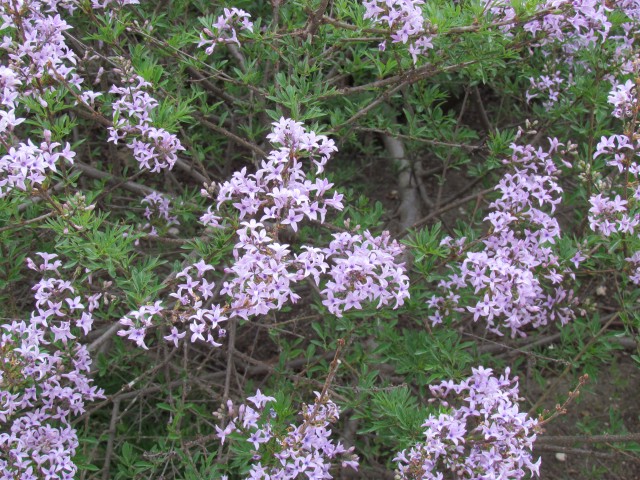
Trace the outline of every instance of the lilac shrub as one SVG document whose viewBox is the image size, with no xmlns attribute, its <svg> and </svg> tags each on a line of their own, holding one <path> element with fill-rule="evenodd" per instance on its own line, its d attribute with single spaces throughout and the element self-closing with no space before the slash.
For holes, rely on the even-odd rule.
<svg viewBox="0 0 640 480">
<path fill-rule="evenodd" d="M 237 241 L 233 249 L 233 263 L 224 269 L 229 278 L 219 284 L 220 294 L 227 297 L 226 303 L 213 304 L 214 283 L 204 279 L 205 271 L 216 269 L 202 260 L 178 273 L 178 291 L 172 294 L 180 306 L 172 314 L 172 323 L 188 325 L 190 341 L 205 340 L 212 345 L 219 346 L 218 338 L 225 335 L 219 324 L 233 317 L 244 319 L 266 314 L 300 298 L 294 290 L 295 285 L 309 278 L 320 288 L 323 304 L 337 317 L 352 309 L 361 309 L 364 302 L 377 302 L 377 309 L 390 304 L 397 309 L 408 296 L 408 280 L 403 264 L 396 261 L 402 253 L 402 246 L 386 232 L 377 237 L 366 231 L 361 234 L 346 232 L 334 234 L 329 246 L 324 248 L 302 245 L 297 253 L 279 239 L 284 229 L 296 232 L 304 220 L 324 224 L 329 209 L 342 210 L 342 194 L 331 192 L 332 184 L 325 178 L 308 179 L 303 168 L 303 162 L 314 164 L 316 176 L 322 173 L 331 155 L 336 149 L 334 142 L 325 136 L 306 131 L 301 122 L 281 118 L 267 137 L 276 147 L 253 175 L 244 168 L 218 187 L 216 208 L 210 207 L 200 220 L 208 227 L 224 228 L 224 219 L 232 214 L 224 209 L 230 207 L 237 212 L 239 224 L 236 230 Z M 128 329 L 121 329 L 119 333 L 144 347 L 144 334 L 164 308 L 158 302 L 133 312 L 119 321 Z M 174 344 L 188 333 L 173 325 L 171 335 L 167 339 Z M 210 196 L 209 189 L 203 189 L 203 195 Z"/>
<path fill-rule="evenodd" d="M 617 182 L 612 180 L 603 185 L 603 192 L 593 195 L 589 198 L 590 206 L 588 219 L 591 230 L 605 238 L 616 234 L 637 237 L 640 218 L 638 207 L 640 200 L 640 188 L 637 183 L 637 179 L 640 174 L 640 165 L 635 160 L 640 149 L 637 139 L 639 129 L 638 116 L 640 109 L 638 99 L 638 75 L 636 72 L 634 80 L 628 80 L 614 84 L 607 101 L 613 108 L 611 115 L 623 123 L 623 132 L 601 137 L 593 156 L 594 160 L 601 158 L 606 162 L 606 166 L 612 169 L 611 177 L 621 179 Z M 640 253 L 636 251 L 625 259 L 630 273 L 628 277 L 632 284 L 640 285 Z"/>
<path fill-rule="evenodd" d="M 523 29 L 529 33 L 540 37 L 536 46 L 543 46 L 558 41 L 565 41 L 570 39 L 574 42 L 565 47 L 570 50 L 574 50 L 581 46 L 585 47 L 599 35 L 603 41 L 609 32 L 611 25 L 607 15 L 612 9 L 606 6 L 605 2 L 597 0 L 545 0 L 538 3 L 531 19 L 524 22 Z M 502 30 L 509 31 L 515 26 L 517 17 L 516 10 L 518 3 L 511 0 L 483 0 L 489 14 L 500 20 L 504 25 Z"/>
<path fill-rule="evenodd" d="M 484 219 L 489 225 L 489 232 L 482 241 L 483 251 L 468 251 L 462 262 L 447 279 L 440 281 L 439 288 L 450 292 L 444 296 L 433 296 L 427 304 L 436 311 L 429 318 L 434 325 L 440 323 L 453 312 L 471 312 L 474 321 L 483 320 L 490 331 L 502 335 L 506 329 L 512 336 L 525 335 L 526 328 L 536 328 L 558 319 L 563 325 L 575 317 L 575 302 L 572 290 L 563 286 L 563 280 L 574 277 L 570 265 L 562 265 L 552 246 L 560 238 L 560 225 L 552 215 L 560 201 L 562 190 L 557 181 L 558 168 L 552 159 L 562 144 L 551 138 L 549 151 L 526 146 L 511 145 L 513 155 L 503 163 L 511 166 L 513 172 L 505 174 L 496 187 L 501 196 L 489 205 L 491 212 Z M 459 293 L 467 288 L 472 289 L 474 296 L 468 306 Z M 577 266 L 581 257 L 579 253 L 573 258 Z M 452 246 L 455 251 L 462 247 L 458 245 Z M 452 244 L 449 238 L 445 243 Z"/>
<path fill-rule="evenodd" d="M 324 298 L 323 302 L 331 312 L 339 316 L 362 301 L 378 301 L 378 308 L 395 300 L 394 307 L 400 306 L 408 295 L 408 278 L 401 263 L 395 263 L 402 250 L 401 246 L 386 233 L 377 238 L 366 231 L 361 235 L 344 232 L 333 235 L 334 239 L 327 248 L 323 249 L 309 245 L 301 245 L 299 254 L 290 254 L 289 245 L 279 243 L 280 231 L 289 228 L 296 233 L 299 223 L 305 219 L 323 224 L 326 220 L 328 209 L 343 210 L 342 195 L 334 191 L 330 196 L 332 184 L 325 178 L 306 179 L 301 159 L 310 160 L 315 166 L 316 175 L 323 173 L 326 163 L 336 148 L 334 142 L 325 136 L 305 131 L 301 122 L 283 118 L 278 122 L 274 122 L 274 131 L 267 137 L 279 148 L 272 151 L 255 174 L 246 175 L 246 169 L 236 173 L 232 180 L 221 185 L 217 198 L 218 211 L 225 202 L 231 202 L 241 219 L 249 216 L 258 218 L 243 222 L 237 232 L 240 241 L 234 247 L 235 264 L 228 271 L 234 273 L 234 278 L 224 284 L 222 292 L 233 295 L 232 307 L 235 314 L 243 318 L 275 308 L 279 308 L 288 300 L 295 302 L 298 297 L 289 286 L 310 277 L 321 287 L 321 276 L 325 274 L 330 278 L 321 292 Z M 214 225 L 207 214 L 202 220 L 209 220 L 208 225 Z"/>
<path fill-rule="evenodd" d="M 82 475 L 73 459 L 81 451 L 73 421 L 104 393 L 91 383 L 88 335 L 99 320 L 100 369 L 116 419 L 124 428 L 110 429 L 85 460 L 102 466 L 102 478 L 170 478 L 236 469 L 253 479 L 332 478 L 340 468 L 359 468 L 356 451 L 335 440 L 340 409 L 324 391 L 293 420 L 260 390 L 237 407 L 230 400 L 217 428 L 201 441 L 219 440 L 219 452 L 191 456 L 189 436 L 212 430 L 193 392 L 225 377 L 224 399 L 247 390 L 248 382 L 290 382 L 301 388 L 325 367 L 323 352 L 341 331 L 353 346 L 344 356 L 349 366 L 339 390 L 361 431 L 377 433 L 375 422 L 400 425 L 393 439 L 379 435 L 353 440 L 375 464 L 390 464 L 392 455 L 427 415 L 413 412 L 367 410 L 364 400 L 371 391 L 381 406 L 419 405 L 409 394 L 388 395 L 387 381 L 409 372 L 416 389 L 445 378 L 459 378 L 471 361 L 473 345 L 460 339 L 479 322 L 489 330 L 489 338 L 525 336 L 553 323 L 584 322 L 577 298 L 590 300 L 578 274 L 594 262 L 610 263 L 604 271 L 640 285 L 638 153 L 638 0 L 482 0 L 478 2 L 429 2 L 425 0 L 365 0 L 355 7 L 349 2 L 258 2 L 249 13 L 228 3 L 195 30 L 196 17 L 207 14 L 207 5 L 176 1 L 169 10 L 139 0 L 7 0 L 0 3 L 2 64 L 0 70 L 0 216 L 9 223 L 0 225 L 0 295 L 9 300 L 0 329 L 0 480 L 69 479 Z M 425 440 L 395 455 L 398 478 L 519 478 L 540 473 L 531 451 L 541 424 L 520 411 L 517 380 L 480 366 L 464 382 L 444 381 L 430 390 L 442 403 L 423 425 Z M 357 311 L 402 307 L 411 296 L 405 249 L 390 232 L 372 233 L 380 217 L 359 205 L 340 226 L 332 220 L 349 205 L 324 172 L 339 148 L 359 161 L 381 148 L 379 134 L 395 138 L 405 150 L 411 181 L 416 194 L 416 228 L 438 219 L 455 236 L 444 214 L 478 192 L 477 183 L 499 179 L 477 231 L 474 215 L 460 220 L 469 226 L 469 238 L 440 237 L 440 227 L 408 232 L 417 251 L 413 281 L 421 295 L 405 309 L 370 321 Z M 15 295 L 27 282 L 16 260 L 54 247 L 76 271 L 68 276 L 56 254 L 38 253 L 26 265 L 44 277 L 34 286 L 35 307 Z M 530 145 L 511 133 L 523 109 L 540 117 L 540 132 Z M 579 250 L 570 245 L 557 217 L 560 204 L 577 209 Z M 86 421 L 89 435 L 106 430 L 102 403 Z M 577 185 L 560 177 L 570 158 L 585 171 Z M 248 149 L 269 152 L 251 166 L 237 166 Z M 456 169 L 466 199 L 444 185 Z M 484 161 L 504 152 L 511 141 L 511 154 L 499 168 Z M 372 355 L 388 355 L 388 368 L 368 368 Z M 623 291 L 618 289 L 607 307 L 625 309 Z M 112 161 L 118 147 L 137 168 L 132 176 L 128 162 Z M 122 431 L 150 432 L 126 445 Z M 435 202 L 430 199 L 433 171 L 441 182 Z M 130 235 L 135 226 L 153 242 L 134 242 Z M 320 315 L 302 315 L 315 295 Z M 161 242 L 180 244 L 180 249 L 154 248 Z M 468 321 L 455 331 L 443 328 L 458 320 Z M 184 209 L 182 228 L 171 206 Z M 128 453 L 140 451 L 146 462 L 135 462 Z M 601 109 L 610 83 L 609 112 Z M 261 128 L 274 119 L 265 143 Z M 278 376 L 263 377 L 279 362 Z M 202 198 L 184 201 L 201 188 Z M 626 318 L 628 333 L 639 330 Z M 474 212 L 483 208 L 481 191 Z M 185 222 L 200 216 L 199 227 Z M 141 414 L 132 421 L 133 403 Z M 461 107 L 455 99 L 465 89 Z"/>
<path fill-rule="evenodd" d="M 622 120 L 632 118 L 638 110 L 637 93 L 637 86 L 635 82 L 629 79 L 623 83 L 615 84 L 609 95 L 608 100 L 609 102 L 614 108 L 612 115 L 617 118 Z M 602 147 L 598 146 L 598 152 L 602 152 L 601 148 L 612 146 L 609 141 Z M 617 136 L 618 143 L 629 140 L 622 137 Z M 627 146 L 625 142 L 622 146 Z M 621 144 L 617 147 L 620 148 Z"/>
<path fill-rule="evenodd" d="M 353 453 L 354 447 L 346 448 L 339 442 L 335 443 L 331 438 L 331 426 L 339 420 L 340 408 L 325 395 L 316 392 L 316 401 L 311 405 L 303 405 L 299 414 L 303 421 L 298 424 L 292 423 L 285 430 L 276 426 L 280 420 L 275 410 L 269 407 L 270 403 L 275 401 L 274 397 L 266 396 L 258 389 L 255 395 L 246 399 L 251 403 L 242 404 L 235 408 L 230 399 L 227 403 L 227 415 L 230 419 L 224 428 L 216 427 L 217 435 L 222 445 L 231 442 L 244 441 L 251 444 L 253 457 L 247 479 L 282 480 L 293 480 L 299 478 L 318 479 L 329 479 L 334 478 L 330 472 L 334 462 L 339 462 L 342 468 L 358 469 L 358 457 Z"/>
<path fill-rule="evenodd" d="M 75 154 L 70 148 L 70 144 L 53 141 L 51 130 L 44 129 L 39 140 L 21 139 L 16 136 L 14 130 L 26 120 L 20 104 L 24 98 L 30 98 L 43 108 L 48 107 L 47 96 L 56 91 L 56 86 L 49 86 L 49 79 L 54 79 L 79 90 L 84 80 L 76 73 L 77 56 L 66 43 L 63 33 L 71 28 L 59 13 L 65 11 L 72 13 L 76 6 L 74 1 L 58 1 L 42 2 L 38 1 L 18 2 L 5 1 L 0 4 L 0 16 L 4 33 L 3 40 L 0 44 L 0 50 L 9 61 L 0 67 L 0 143 L 7 152 L 0 158 L 0 199 L 13 189 L 25 190 L 41 186 L 50 172 L 56 172 L 58 163 L 64 158 L 72 164 Z"/>
<path fill-rule="evenodd" d="M 160 305 L 160 300 L 153 305 L 146 305 L 141 307 L 137 310 L 132 312 L 120 319 L 119 323 L 123 326 L 128 327 L 128 329 L 120 329 L 117 335 L 124 337 L 136 343 L 137 346 L 147 350 L 148 348 L 145 343 L 146 330 L 153 325 L 152 318 L 161 312 L 165 309 Z"/>
<path fill-rule="evenodd" d="M 637 217 L 630 218 L 626 206 L 628 202 L 617 195 L 612 199 L 604 198 L 602 194 L 598 194 L 590 198 L 589 221 L 590 228 L 606 237 L 614 233 L 633 233 L 639 222 Z"/>
<path fill-rule="evenodd" d="M 402 247 L 386 232 L 377 238 L 366 231 L 363 235 L 335 234 L 328 248 L 323 249 L 323 253 L 333 261 L 328 274 L 330 278 L 322 292 L 325 297 L 323 303 L 329 311 L 337 316 L 342 316 L 342 312 L 352 309 L 361 309 L 364 302 L 377 302 L 377 308 L 393 304 L 393 308 L 400 306 L 408 296 L 408 278 L 405 274 L 403 266 L 395 261 L 402 255 Z"/>
<path fill-rule="evenodd" d="M 188 334 L 190 342 L 205 341 L 216 348 L 222 345 L 217 340 L 226 336 L 226 330 L 219 325 L 228 319 L 226 315 L 228 308 L 217 305 L 208 306 L 204 303 L 213 297 L 215 282 L 207 280 L 205 272 L 215 269 L 203 261 L 199 261 L 195 264 L 186 267 L 175 276 L 183 283 L 179 283 L 177 291 L 169 295 L 177 301 L 171 310 L 165 308 L 160 300 L 151 305 L 145 305 L 123 317 L 120 321 L 121 325 L 128 328 L 118 330 L 118 335 L 125 337 L 144 349 L 148 349 L 145 340 L 148 329 L 154 327 L 158 324 L 166 323 L 170 324 L 170 333 L 163 338 L 178 348 L 178 342 Z M 183 331 L 173 324 L 188 325 L 188 331 Z"/>
<path fill-rule="evenodd" d="M 449 381 L 430 387 L 433 395 L 439 400 L 443 411 L 437 415 L 432 414 L 425 420 L 425 441 L 399 453 L 395 459 L 399 478 L 410 480 L 441 480 L 445 478 L 466 479 L 489 478 L 523 479 L 528 475 L 539 475 L 540 459 L 533 461 L 532 449 L 538 432 L 538 420 L 529 417 L 526 413 L 520 412 L 517 378 L 509 378 L 510 370 L 506 369 L 504 374 L 498 377 L 489 369 L 480 367 L 472 369 L 472 376 L 459 383 Z"/>
<path fill-rule="evenodd" d="M 3 83 L 3 105 L 10 108 L 16 106 L 16 101 L 23 96 L 31 96 L 43 106 L 48 105 L 44 95 L 57 89 L 55 85 L 48 86 L 47 78 L 59 79 L 78 89 L 82 86 L 83 80 L 75 70 L 79 59 L 72 49 L 67 44 L 63 33 L 72 28 L 62 17 L 63 12 L 72 13 L 77 7 L 77 0 L 46 1 L 28 0 L 26 1 L 2 1 L 0 15 L 2 19 L 2 29 L 6 31 L 0 48 L 11 60 L 4 68 Z"/>
<path fill-rule="evenodd" d="M 93 321 L 92 313 L 97 306 L 99 295 L 83 300 L 69 281 L 60 278 L 61 262 L 55 254 L 38 253 L 42 260 L 40 265 L 29 258 L 28 264 L 31 269 L 42 272 L 44 277 L 33 287 L 36 307 L 28 320 L 16 320 L 3 324 L 0 335 L 0 480 L 28 480 L 41 478 L 74 479 L 78 468 L 72 460 L 78 446 L 77 434 L 71 423 L 72 418 L 85 412 L 85 403 L 102 397 L 102 392 L 94 386 L 88 375 L 91 361 L 87 348 L 77 340 L 91 331 Z"/>
<path fill-rule="evenodd" d="M 585 71 L 593 72 L 594 68 L 582 57 L 583 52 L 597 48 L 606 42 L 615 46 L 610 62 L 620 66 L 621 71 L 630 73 L 635 55 L 633 31 L 640 19 L 638 3 L 634 0 L 628 0 L 617 2 L 607 2 L 600 0 L 546 0 L 539 3 L 529 19 L 520 20 L 522 30 L 532 37 L 531 53 L 540 52 L 545 57 L 542 72 L 535 77 L 530 77 L 530 87 L 527 92 L 527 99 L 540 98 L 545 108 L 550 109 L 560 101 L 575 85 L 575 75 L 584 75 Z M 508 35 L 514 35 L 516 31 L 516 7 L 521 3 L 510 0 L 484 0 L 489 15 L 501 24 L 501 30 Z M 621 24 L 621 31 L 613 30 L 612 18 L 620 13 L 629 19 Z"/>
</svg>

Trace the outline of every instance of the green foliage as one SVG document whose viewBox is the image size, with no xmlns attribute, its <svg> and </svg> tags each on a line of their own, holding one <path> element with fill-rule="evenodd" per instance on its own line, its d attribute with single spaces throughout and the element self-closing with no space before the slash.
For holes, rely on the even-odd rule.
<svg viewBox="0 0 640 480">
<path fill-rule="evenodd" d="M 84 341 L 91 351 L 95 381 L 106 393 L 76 425 L 82 441 L 75 460 L 82 479 L 111 478 L 242 478 L 256 460 L 253 445 L 237 435 L 233 446 L 221 446 L 214 429 L 227 421 L 226 401 L 242 399 L 259 388 L 275 396 L 276 429 L 283 434 L 297 419 L 299 406 L 325 387 L 334 354 L 344 340 L 340 366 L 326 388 L 346 414 L 333 431 L 348 431 L 349 422 L 357 422 L 357 434 L 347 437 L 363 460 L 362 477 L 376 478 L 378 465 L 392 468 L 393 454 L 422 440 L 424 418 L 440 413 L 430 406 L 430 384 L 463 378 L 478 364 L 499 370 L 509 365 L 547 387 L 557 377 L 570 383 L 584 373 L 601 380 L 628 341 L 640 339 L 640 294 L 629 259 L 640 247 L 636 233 L 597 234 L 589 227 L 589 199 L 598 193 L 627 199 L 630 217 L 638 216 L 637 179 L 594 156 L 600 137 L 632 131 L 634 126 L 611 117 L 611 79 L 624 80 L 617 43 L 598 41 L 580 47 L 570 63 L 562 46 L 540 50 L 544 34 L 533 37 L 521 27 L 544 3 L 540 0 L 512 0 L 518 25 L 509 32 L 484 1 L 429 0 L 421 6 L 434 46 L 414 61 L 408 51 L 411 42 L 392 42 L 385 27 L 364 19 L 364 4 L 347 0 L 322 1 L 150 2 L 102 10 L 83 0 L 76 14 L 63 13 L 70 26 L 63 38 L 82 61 L 76 67 L 86 86 L 100 93 L 92 107 L 78 100 L 78 88 L 45 72 L 30 88 L 40 94 L 20 97 L 16 112 L 26 120 L 11 131 L 2 126 L 2 156 L 24 141 L 38 146 L 47 135 L 76 152 L 73 163 L 60 164 L 38 188 L 28 184 L 0 197 L 0 315 L 5 323 L 31 318 L 33 310 L 32 286 L 41 278 L 25 265 L 38 252 L 57 253 L 78 297 L 100 296 L 93 332 Z M 163 339 L 178 322 L 179 299 L 173 296 L 177 273 L 200 259 L 213 267 L 214 297 L 198 299 L 207 307 L 217 303 L 230 276 L 239 218 L 233 207 L 222 207 L 222 229 L 204 227 L 199 219 L 216 202 L 217 186 L 242 168 L 254 173 L 271 147 L 266 137 L 272 123 L 284 115 L 334 139 L 339 150 L 325 172 L 344 198 L 345 209 L 328 215 L 326 226 L 305 220 L 297 231 L 279 230 L 277 240 L 299 255 L 302 244 L 322 248 L 340 231 L 378 233 L 389 228 L 407 249 L 401 259 L 409 269 L 411 298 L 398 310 L 368 304 L 339 318 L 327 312 L 314 281 L 299 282 L 294 289 L 301 299 L 266 315 L 223 325 L 228 331 L 222 349 L 184 341 L 177 350 Z M 466 306 L 491 292 L 469 288 L 439 326 L 431 323 L 430 299 L 455 294 L 445 281 L 458 272 L 468 253 L 487 250 L 483 241 L 495 228 L 484 219 L 500 192 L 490 190 L 505 173 L 512 143 L 545 149 L 552 136 L 562 142 L 557 161 L 563 202 L 553 212 L 561 225 L 562 237 L 545 245 L 557 258 L 578 301 L 578 318 L 568 324 L 529 328 L 523 338 L 507 338 L 485 331 Z M 140 169 L 124 141 L 107 142 L 110 127 L 123 119 L 113 115 L 113 85 L 123 86 L 122 71 L 152 83 L 148 93 L 159 102 L 149 117 L 154 126 L 177 135 L 185 148 L 175 168 L 158 174 Z M 148 351 L 120 337 L 107 335 L 124 315 L 163 299 L 162 322 L 150 329 Z M 204 28 L 211 29 L 226 6 L 249 11 L 254 30 L 238 32 L 238 43 L 220 41 L 210 55 L 198 43 Z M 419 202 L 416 227 L 403 232 L 396 228 L 404 191 L 398 191 L 397 178 L 408 171 Z M 589 416 L 576 423 L 582 434 L 626 433 L 623 415 L 609 407 L 605 420 Z M 166 195 L 180 224 L 149 218 L 141 201 L 151 190 Z M 386 135 L 402 141 L 408 166 L 392 163 L 381 139 Z M 531 78 L 560 77 L 556 101 L 532 87 Z M 628 18 L 615 10 L 609 14 L 612 36 L 621 35 Z M 447 247 L 444 238 L 467 239 L 460 249 Z M 531 275 L 542 275 L 546 265 L 533 265 Z M 576 267 L 573 258 L 581 251 L 587 258 Z M 540 394 L 545 406 L 556 393 Z M 628 355 L 640 367 L 638 349 Z M 622 448 L 637 455 L 637 443 Z M 545 293 L 551 296 L 561 284 L 553 284 Z M 525 221 L 516 227 L 526 234 Z"/>
<path fill-rule="evenodd" d="M 371 406 L 363 412 L 358 414 L 355 418 L 366 418 L 368 426 L 362 429 L 362 433 L 375 433 L 379 441 L 391 448 L 400 450 L 411 446 L 422 438 L 423 434 L 421 426 L 429 415 L 430 411 L 419 405 L 415 397 L 407 387 L 402 386 L 386 388 L 370 394 L 366 404 Z"/>
<path fill-rule="evenodd" d="M 414 332 L 407 330 L 400 332 L 392 328 L 385 328 L 379 338 L 384 339 L 375 352 L 382 355 L 384 360 L 394 366 L 396 372 L 401 375 L 410 383 L 419 387 L 422 394 L 427 394 L 425 387 L 448 379 L 460 380 L 467 374 L 473 358 L 470 352 L 473 346 L 473 342 L 462 342 L 454 330 L 436 330 L 431 333 L 422 331 Z"/>
</svg>

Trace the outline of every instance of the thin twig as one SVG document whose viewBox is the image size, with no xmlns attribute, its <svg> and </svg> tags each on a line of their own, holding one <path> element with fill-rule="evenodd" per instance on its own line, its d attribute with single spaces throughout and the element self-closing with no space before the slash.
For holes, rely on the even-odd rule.
<svg viewBox="0 0 640 480">
<path fill-rule="evenodd" d="M 402 141 L 397 138 L 387 135 L 383 135 L 382 139 L 389 156 L 393 161 L 399 170 L 397 182 L 398 189 L 400 193 L 400 204 L 399 208 L 400 218 L 400 230 L 403 231 L 415 223 L 422 215 L 420 202 L 419 187 L 411 162 L 406 157 L 404 146 Z"/>
<path fill-rule="evenodd" d="M 584 346 L 577 355 L 573 358 L 571 362 L 563 371 L 550 387 L 547 388 L 542 395 L 529 411 L 530 414 L 534 414 L 535 412 L 555 389 L 561 381 L 569 372 L 573 366 L 577 364 L 577 363 L 587 351 L 599 338 L 608 328 L 619 315 L 619 311 L 615 313 L 611 314 L 609 319 L 602 327 Z"/>
<path fill-rule="evenodd" d="M 536 445 L 541 444 L 557 443 L 564 444 L 580 443 L 585 444 L 606 443 L 629 442 L 640 442 L 640 433 L 636 432 L 635 433 L 617 434 L 586 435 L 566 436 L 558 436 L 548 435 L 538 436 L 535 442 Z"/>
<path fill-rule="evenodd" d="M 223 396 L 223 403 L 225 403 L 229 397 L 231 376 L 233 371 L 235 371 L 234 356 L 235 347 L 236 327 L 237 321 L 236 317 L 232 317 L 229 321 L 228 326 L 228 338 L 229 340 L 227 346 L 227 365 Z"/>
<path fill-rule="evenodd" d="M 300 435 L 303 436 L 311 421 L 316 418 L 320 405 L 326 403 L 328 390 L 337 372 L 340 362 L 339 358 L 342 350 L 345 345 L 345 339 L 338 339 L 336 351 L 333 359 L 330 365 L 329 371 L 328 373 L 320 395 L 316 398 L 313 411 L 305 420 L 299 431 Z"/>
<path fill-rule="evenodd" d="M 430 145 L 447 147 L 464 149 L 474 151 L 472 150 L 477 150 L 483 147 L 483 145 L 473 145 L 449 142 L 423 138 L 402 134 L 388 130 L 376 128 L 362 127 L 358 126 L 353 129 L 357 131 L 376 133 L 418 142 Z M 441 167 L 435 167 L 427 172 L 431 173 L 431 171 L 436 172 L 441 170 Z"/>
<path fill-rule="evenodd" d="M 330 0 L 322 0 L 317 10 L 310 15 L 308 22 L 304 30 L 308 37 L 312 37 L 316 32 L 322 18 L 328 6 Z"/>
<path fill-rule="evenodd" d="M 443 189 L 449 165 L 449 164 L 454 153 L 454 150 L 450 150 L 444 162 L 441 181 L 438 184 L 438 188 L 436 196 L 435 205 L 436 210 L 440 209 L 442 197 Z M 456 136 L 461 126 L 463 117 L 465 115 L 468 105 L 469 95 L 469 91 L 468 87 L 465 91 L 464 98 L 457 119 L 455 127 L 453 131 L 453 135 Z"/>
<path fill-rule="evenodd" d="M 242 138 L 226 129 L 215 124 L 206 119 L 204 116 L 197 115 L 198 120 L 205 126 L 210 129 L 227 137 L 233 141 L 251 150 L 259 156 L 264 158 L 268 155 L 261 148 L 254 144 Z"/>
<path fill-rule="evenodd" d="M 409 234 L 412 230 L 420 227 L 426 224 L 431 220 L 437 217 L 443 213 L 457 207 L 465 204 L 470 201 L 494 191 L 493 187 L 475 193 L 456 201 L 450 203 L 431 213 L 417 222 L 408 229 L 398 235 L 397 239 L 403 238 Z"/>
<path fill-rule="evenodd" d="M 3 232 L 9 230 L 20 228 L 24 226 L 44 220 L 52 216 L 52 215 L 57 212 L 51 211 L 47 213 L 34 218 L 17 223 L 8 225 L 0 228 L 0 232 Z"/>
<path fill-rule="evenodd" d="M 118 329 L 122 327 L 121 323 L 116 322 L 106 329 L 104 333 L 90 344 L 87 348 L 90 353 L 95 352 L 97 349 L 114 335 Z"/>
<path fill-rule="evenodd" d="M 118 415 L 120 407 L 120 400 L 116 399 L 113 404 L 110 423 L 109 425 L 107 445 L 105 454 L 105 458 L 102 473 L 102 480 L 108 480 L 110 477 L 110 468 L 111 458 L 113 454 L 115 434 L 116 436 Z"/>
<path fill-rule="evenodd" d="M 487 133 L 493 132 L 494 129 L 490 121 L 484 106 L 480 92 L 477 85 L 472 88 L 472 92 L 475 102 L 480 114 L 480 118 L 483 125 Z"/>
<path fill-rule="evenodd" d="M 74 167 L 80 170 L 90 177 L 98 179 L 106 180 L 110 182 L 118 183 L 123 189 L 142 195 L 148 195 L 152 193 L 158 193 L 153 189 L 144 185 L 129 181 L 115 176 L 107 172 L 102 171 L 81 162 L 75 162 Z"/>
</svg>

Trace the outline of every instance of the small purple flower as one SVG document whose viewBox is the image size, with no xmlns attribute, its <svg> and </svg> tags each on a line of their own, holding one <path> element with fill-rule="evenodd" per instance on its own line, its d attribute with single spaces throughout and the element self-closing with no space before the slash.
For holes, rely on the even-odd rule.
<svg viewBox="0 0 640 480">
<path fill-rule="evenodd" d="M 200 41 L 197 46 L 200 47 L 207 46 L 204 52 L 208 55 L 212 54 L 217 44 L 222 43 L 235 44 L 239 47 L 240 43 L 237 37 L 237 29 L 242 30 L 253 31 L 253 23 L 249 20 L 251 15 L 242 9 L 234 8 L 225 8 L 223 15 L 218 16 L 217 21 L 209 28 L 204 28 L 200 34 Z"/>
</svg>

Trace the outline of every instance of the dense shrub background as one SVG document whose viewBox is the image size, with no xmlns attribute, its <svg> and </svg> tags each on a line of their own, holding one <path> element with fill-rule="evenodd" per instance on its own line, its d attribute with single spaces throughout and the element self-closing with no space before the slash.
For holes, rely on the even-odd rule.
<svg viewBox="0 0 640 480">
<path fill-rule="evenodd" d="M 612 369 L 624 370 L 620 382 L 638 379 L 640 253 L 639 118 L 638 0 L 340 0 L 255 2 L 34 0 L 2 0 L 0 84 L 0 479 L 128 478 L 556 478 L 592 475 L 596 478 L 638 478 L 638 409 L 618 411 L 614 404 L 620 393 L 605 387 Z M 608 414 L 602 420 L 579 398 L 590 391 L 600 395 Z M 553 467 L 573 454 L 579 472 Z"/>
</svg>

